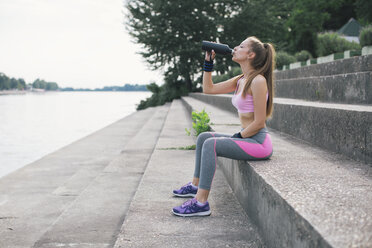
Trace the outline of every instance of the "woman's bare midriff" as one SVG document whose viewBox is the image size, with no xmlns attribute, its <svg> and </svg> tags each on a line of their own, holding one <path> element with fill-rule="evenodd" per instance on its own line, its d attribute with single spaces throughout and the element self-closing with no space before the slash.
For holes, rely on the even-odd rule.
<svg viewBox="0 0 372 248">
<path fill-rule="evenodd" d="M 241 124 L 242 128 L 245 128 L 251 124 L 254 120 L 254 113 L 252 112 L 248 112 L 250 113 L 239 113 L 239 117 Z"/>
</svg>

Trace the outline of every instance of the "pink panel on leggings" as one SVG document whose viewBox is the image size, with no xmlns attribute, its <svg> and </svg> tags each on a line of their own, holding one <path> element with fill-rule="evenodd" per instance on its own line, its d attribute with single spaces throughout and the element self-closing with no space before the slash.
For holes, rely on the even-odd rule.
<svg viewBox="0 0 372 248">
<path fill-rule="evenodd" d="M 270 155 L 272 151 L 272 144 L 271 139 L 269 134 L 267 134 L 263 143 L 264 144 L 260 144 L 245 142 L 246 141 L 233 140 L 241 149 L 251 156 L 257 158 L 264 158 Z"/>
</svg>

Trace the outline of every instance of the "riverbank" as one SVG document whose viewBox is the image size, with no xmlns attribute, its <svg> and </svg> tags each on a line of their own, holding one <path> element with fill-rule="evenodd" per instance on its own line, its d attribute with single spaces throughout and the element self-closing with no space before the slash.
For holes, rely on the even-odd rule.
<svg viewBox="0 0 372 248">
<path fill-rule="evenodd" d="M 59 90 L 49 90 L 47 91 L 43 89 L 32 89 L 30 90 L 2 90 L 0 91 L 0 95 L 24 95 L 30 93 L 37 93 L 54 92 L 59 92 Z"/>
<path fill-rule="evenodd" d="M 27 93 L 28 91 L 10 90 L 3 90 L 5 91 L 0 91 L 0 96 L 3 95 L 23 95 Z"/>
</svg>

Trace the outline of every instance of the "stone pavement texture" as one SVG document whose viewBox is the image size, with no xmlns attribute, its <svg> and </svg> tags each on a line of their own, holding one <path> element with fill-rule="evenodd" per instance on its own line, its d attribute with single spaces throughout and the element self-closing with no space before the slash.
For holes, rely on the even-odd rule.
<svg viewBox="0 0 372 248">
<path fill-rule="evenodd" d="M 219 168 L 215 176 L 209 200 L 212 213 L 210 217 L 192 217 L 187 218 L 174 216 L 171 212 L 172 207 L 182 204 L 186 199 L 172 197 L 172 190 L 183 185 L 192 179 L 194 164 L 195 150 L 174 150 L 168 148 L 183 147 L 196 143 L 192 137 L 186 136 L 185 128 L 191 128 L 190 116 L 179 100 L 175 100 L 172 104 L 163 129 L 144 175 L 132 202 L 115 245 L 116 248 L 123 247 L 263 247 L 263 244 L 253 225 L 236 199 Z"/>
</svg>

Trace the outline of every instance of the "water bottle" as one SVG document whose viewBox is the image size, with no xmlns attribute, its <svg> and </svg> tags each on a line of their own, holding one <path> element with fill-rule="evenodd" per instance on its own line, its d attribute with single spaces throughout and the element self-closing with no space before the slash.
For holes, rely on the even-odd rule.
<svg viewBox="0 0 372 248">
<path fill-rule="evenodd" d="M 227 44 L 213 43 L 215 42 L 202 41 L 202 49 L 206 51 L 207 51 L 211 52 L 209 51 L 213 50 L 217 53 L 223 55 L 232 55 L 233 53 L 233 49 L 231 49 Z"/>
</svg>

